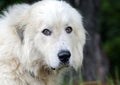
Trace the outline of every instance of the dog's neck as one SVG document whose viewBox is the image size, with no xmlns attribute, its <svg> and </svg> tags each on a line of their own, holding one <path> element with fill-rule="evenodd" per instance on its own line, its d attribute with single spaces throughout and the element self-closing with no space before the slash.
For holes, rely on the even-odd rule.
<svg viewBox="0 0 120 85">
<path fill-rule="evenodd" d="M 58 81 L 58 77 L 59 79 L 61 72 L 60 74 L 61 70 L 60 72 L 58 70 L 54 70 L 46 67 L 41 67 L 36 71 L 30 71 L 26 70 L 26 71 L 29 75 L 30 77 L 36 80 L 43 82 L 44 85 L 57 85 Z M 53 81 L 54 81 L 54 82 L 53 83 Z"/>
<path fill-rule="evenodd" d="M 39 73 L 39 79 L 43 81 L 45 84 L 46 85 L 57 85 L 57 80 L 59 76 L 59 72 L 58 74 L 57 71 L 49 70 L 50 69 L 47 70 L 41 69 Z M 54 82 L 53 83 L 53 81 L 54 81 Z"/>
</svg>

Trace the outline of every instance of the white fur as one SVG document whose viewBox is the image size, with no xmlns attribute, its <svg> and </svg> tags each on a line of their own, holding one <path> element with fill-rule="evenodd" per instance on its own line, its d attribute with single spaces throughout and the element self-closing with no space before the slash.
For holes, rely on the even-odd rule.
<svg viewBox="0 0 120 85">
<path fill-rule="evenodd" d="M 33 5 L 23 4 L 14 5 L 14 6 L 8 8 L 8 11 L 4 11 L 4 15 L 1 15 L 0 22 L 0 84 L 5 85 L 56 85 L 59 80 L 60 82 L 59 76 L 62 71 L 63 68 L 59 69 L 58 70 L 60 61 L 57 55 L 59 51 L 65 49 L 65 50 L 69 50 L 71 53 L 70 62 L 70 66 L 72 66 L 76 69 L 81 66 L 83 58 L 83 48 L 85 41 L 85 31 L 83 27 L 82 18 L 80 14 L 73 8 L 70 5 L 63 1 L 49 0 L 45 0 L 43 1 L 37 2 Z M 45 36 L 42 32 L 42 30 L 46 28 L 52 30 L 52 32 L 51 36 Z M 64 29 L 68 26 L 72 26 L 73 30 L 71 34 L 67 34 Z M 23 39 L 22 41 L 19 34 L 21 31 L 21 34 L 23 30 Z M 56 70 L 50 69 L 52 68 L 56 68 Z"/>
</svg>

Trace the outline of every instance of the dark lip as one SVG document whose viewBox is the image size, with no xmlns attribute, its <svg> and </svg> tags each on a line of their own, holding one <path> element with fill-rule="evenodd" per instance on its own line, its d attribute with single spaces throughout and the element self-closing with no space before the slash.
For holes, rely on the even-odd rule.
<svg viewBox="0 0 120 85">
<path fill-rule="evenodd" d="M 60 62 L 59 66 L 56 68 L 51 67 L 52 70 L 59 70 L 70 67 L 70 66 L 69 62 L 65 63 Z"/>
<path fill-rule="evenodd" d="M 69 62 L 64 63 L 60 62 L 59 67 L 68 67 L 69 66 Z"/>
</svg>

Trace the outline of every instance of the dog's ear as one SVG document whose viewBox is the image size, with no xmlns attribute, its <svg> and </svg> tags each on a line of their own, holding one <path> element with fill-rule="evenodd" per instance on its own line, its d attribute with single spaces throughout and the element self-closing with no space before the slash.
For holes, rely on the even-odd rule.
<svg viewBox="0 0 120 85">
<path fill-rule="evenodd" d="M 16 26 L 16 30 L 17 34 L 21 41 L 21 43 L 24 43 L 24 33 L 26 25 L 21 25 L 23 26 Z"/>
<path fill-rule="evenodd" d="M 74 64 L 73 66 L 77 72 L 78 68 L 82 66 L 83 58 L 83 50 L 86 40 L 86 29 L 85 31 L 84 27 L 82 23 L 81 24 L 79 23 L 77 24 L 75 23 L 74 27 L 75 25 L 74 29 L 75 27 L 74 32 L 74 36 L 75 36 L 73 40 L 73 41 L 77 41 L 72 43 L 74 43 L 74 49 L 73 47 L 74 51 L 73 49 L 74 56 L 73 60 Z"/>
</svg>

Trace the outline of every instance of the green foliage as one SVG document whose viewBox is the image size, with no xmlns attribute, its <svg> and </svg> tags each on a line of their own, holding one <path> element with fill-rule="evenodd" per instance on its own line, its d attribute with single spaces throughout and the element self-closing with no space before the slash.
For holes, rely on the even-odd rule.
<svg viewBox="0 0 120 85">
<path fill-rule="evenodd" d="M 119 72 L 118 68 L 116 67 L 114 70 L 113 74 L 116 75 L 114 77 L 110 75 L 110 76 L 107 77 L 107 79 L 108 85 L 120 85 L 120 81 Z"/>
<path fill-rule="evenodd" d="M 20 3 L 24 1 L 25 0 L 0 0 L 0 11 L 1 11 L 7 7 L 9 5 L 11 5 L 15 3 Z"/>
<path fill-rule="evenodd" d="M 103 42 L 103 46 L 107 56 L 110 61 L 110 71 L 112 72 L 114 70 L 115 66 L 116 66 L 120 67 L 120 0 L 114 0 L 116 1 L 110 0 L 102 0 L 101 9 L 100 20 L 101 20 L 100 24 L 101 28 L 100 26 L 100 31 L 102 38 Z"/>
<path fill-rule="evenodd" d="M 120 19 L 120 4 L 119 6 L 120 0 L 114 0 L 116 1 L 110 0 L 104 0 L 102 1 L 101 12 L 101 19 L 100 17 L 101 21 L 101 32 L 104 34 L 105 38 L 105 39 L 110 40 L 117 36 L 120 36 L 120 23 L 119 25 Z"/>
<path fill-rule="evenodd" d="M 120 36 L 116 37 L 111 40 L 106 41 L 104 44 L 104 48 L 106 52 L 106 53 L 110 60 L 112 65 L 110 66 L 120 66 L 120 59 L 119 61 L 120 57 L 120 37 L 118 37 Z"/>
</svg>

